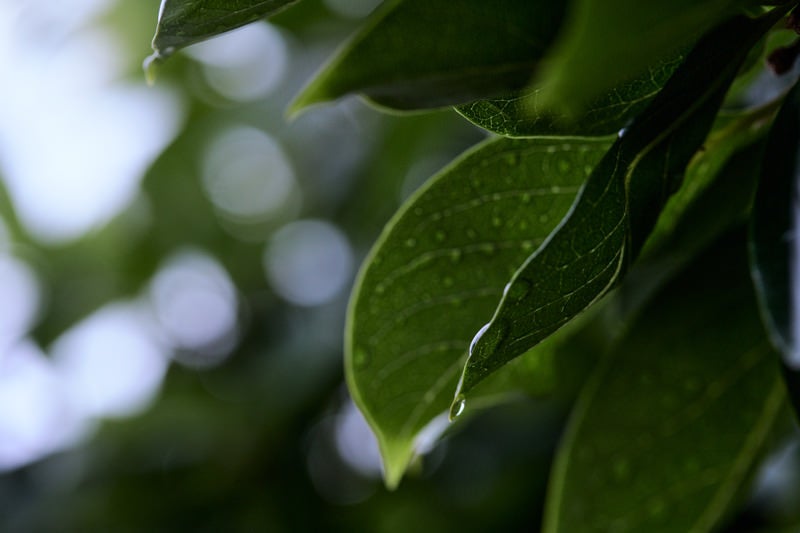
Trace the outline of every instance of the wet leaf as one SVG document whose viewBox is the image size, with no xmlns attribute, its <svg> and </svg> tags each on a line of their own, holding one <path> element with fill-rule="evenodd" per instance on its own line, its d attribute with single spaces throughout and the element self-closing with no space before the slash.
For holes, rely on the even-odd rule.
<svg viewBox="0 0 800 533">
<path fill-rule="evenodd" d="M 480 127 L 505 136 L 516 137 L 543 135 L 601 135 L 614 133 L 629 124 L 632 119 L 642 111 L 660 90 L 683 59 L 682 54 L 648 69 L 646 74 L 632 81 L 619 85 L 601 95 L 580 111 L 580 116 L 567 117 L 544 108 L 538 101 L 542 88 L 531 88 L 517 91 L 499 98 L 479 100 L 456 107 L 458 112 Z"/>
<path fill-rule="evenodd" d="M 477 383 L 509 361 L 530 349 L 595 302 L 619 282 L 641 249 L 670 193 L 679 186 L 686 167 L 708 132 L 727 88 L 751 46 L 774 23 L 774 16 L 756 20 L 739 17 L 721 26 L 704 38 L 690 54 L 659 95 L 612 147 L 596 167 L 581 190 L 569 214 L 542 246 L 533 253 L 512 278 L 510 291 L 503 298 L 490 324 L 481 331 L 464 369 L 457 396 L 466 395 Z"/>
<path fill-rule="evenodd" d="M 479 0 L 463 0 L 456 2 L 441 0 L 391 0 L 382 5 L 353 37 L 316 75 L 291 106 L 290 112 L 295 113 L 310 105 L 327 101 L 355 92 L 363 94 L 380 105 L 401 110 L 440 107 L 495 95 L 526 86 L 540 59 L 558 31 L 565 7 L 565 2 L 532 2 L 528 0 L 502 0 L 489 3 Z"/>
<path fill-rule="evenodd" d="M 776 119 L 769 138 L 763 162 L 760 183 L 751 226 L 751 268 L 762 318 L 774 346 L 782 353 L 787 375 L 787 384 L 796 408 L 800 413 L 800 351 L 794 338 L 793 323 L 796 318 L 793 283 L 794 273 L 797 268 L 797 224 L 798 206 L 797 193 L 800 180 L 800 166 L 798 160 L 800 141 L 800 85 L 797 85 L 788 95 Z"/>
<path fill-rule="evenodd" d="M 414 452 L 414 439 L 433 419 L 447 412 L 472 334 L 494 308 L 510 275 L 522 260 L 544 240 L 567 211 L 579 187 L 611 143 L 608 139 L 545 138 L 520 140 L 500 139 L 486 142 L 457 160 L 416 193 L 390 222 L 362 268 L 352 298 L 347 329 L 346 364 L 349 389 L 378 437 L 384 460 L 387 485 L 396 486 Z M 537 379 L 529 383 L 529 390 L 549 391 L 552 385 L 544 359 Z"/>
<path fill-rule="evenodd" d="M 584 390 L 573 413 L 556 459 L 550 486 L 544 530 L 549 533 L 580 531 L 589 532 L 708 532 L 718 525 L 765 450 L 768 438 L 785 405 L 785 395 L 772 350 L 759 320 L 747 274 L 743 231 L 734 233 L 707 253 L 649 304 Z"/>
</svg>

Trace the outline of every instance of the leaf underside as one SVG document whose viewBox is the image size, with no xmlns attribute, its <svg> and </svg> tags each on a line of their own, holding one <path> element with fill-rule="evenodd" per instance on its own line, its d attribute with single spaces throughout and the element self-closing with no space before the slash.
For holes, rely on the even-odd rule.
<svg viewBox="0 0 800 533">
<path fill-rule="evenodd" d="M 359 30 L 316 75 L 290 106 L 290 113 L 296 113 L 310 105 L 332 100 L 350 93 L 360 93 L 381 106 L 401 110 L 435 108 L 492 96 L 527 85 L 540 59 L 555 37 L 563 17 L 565 6 L 563 2 L 532 2 L 528 0 L 501 0 L 489 3 L 481 0 L 463 0 L 456 2 L 441 0 L 390 0 L 379 7 Z"/>
</svg>

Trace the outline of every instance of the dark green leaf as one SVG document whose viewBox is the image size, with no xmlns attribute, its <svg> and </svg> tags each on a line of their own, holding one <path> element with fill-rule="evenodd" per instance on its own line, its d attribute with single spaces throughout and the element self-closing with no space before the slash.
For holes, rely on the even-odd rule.
<svg viewBox="0 0 800 533">
<path fill-rule="evenodd" d="M 545 2 L 525 0 L 503 0 L 492 2 L 465 0 L 454 2 L 443 0 L 393 0 L 387 2 L 372 15 L 361 29 L 323 68 L 292 104 L 290 111 L 295 113 L 310 105 L 331 100 L 353 92 L 362 93 L 381 105 L 398 109 L 413 109 L 439 107 L 491 96 L 525 86 L 529 81 L 539 60 L 558 32 L 565 7 L 565 2 Z"/>
<path fill-rule="evenodd" d="M 152 44 L 155 53 L 152 60 L 163 61 L 176 50 L 274 14 L 297 2 L 299 0 L 162 0 L 156 32 Z"/>
<path fill-rule="evenodd" d="M 554 466 L 544 530 L 549 533 L 574 532 L 709 532 L 718 524 L 753 469 L 784 406 L 785 396 L 773 354 L 759 321 L 747 276 L 743 234 L 738 232 L 715 247 L 649 304 L 585 389 L 575 408 Z"/>
<path fill-rule="evenodd" d="M 491 313 L 515 267 L 542 242 L 566 213 L 579 187 L 611 142 L 606 139 L 556 139 L 500 140 L 487 141 L 452 164 L 412 197 L 389 224 L 362 268 L 351 302 L 346 351 L 346 368 L 350 391 L 378 437 L 384 460 L 387 485 L 396 485 L 413 454 L 415 437 L 430 421 L 447 410 L 466 355 L 472 331 Z M 546 370 L 528 387 L 547 391 L 551 385 Z"/>
<path fill-rule="evenodd" d="M 800 182 L 800 166 L 798 162 L 800 139 L 800 85 L 797 85 L 788 95 L 775 121 L 767 144 L 751 229 L 751 252 L 752 274 L 760 305 L 761 315 L 774 346 L 781 352 L 790 377 L 787 382 L 794 402 L 800 413 L 800 389 L 797 385 L 800 375 L 791 377 L 792 373 L 800 374 L 800 351 L 794 338 L 793 323 L 796 318 L 795 305 L 792 300 L 794 291 L 793 282 L 797 259 L 797 193 Z"/>
<path fill-rule="evenodd" d="M 604 91 L 643 74 L 651 64 L 668 59 L 681 49 L 689 46 L 706 31 L 739 11 L 745 2 L 740 0 L 608 0 L 601 2 L 594 0 L 577 0 L 564 25 L 568 29 L 551 51 L 547 68 L 543 69 L 539 79 L 544 82 L 541 100 L 548 106 L 577 113 Z"/>
<path fill-rule="evenodd" d="M 480 127 L 505 136 L 520 137 L 542 135 L 599 135 L 615 133 L 626 125 L 644 109 L 660 90 L 683 59 L 682 54 L 648 69 L 646 74 L 630 82 L 619 85 L 592 101 L 590 105 L 580 111 L 580 115 L 569 119 L 544 108 L 540 105 L 538 96 L 542 88 L 531 88 L 515 92 L 499 98 L 481 100 L 458 106 L 457 111 Z"/>
<path fill-rule="evenodd" d="M 639 252 L 668 196 L 680 183 L 685 167 L 706 136 L 726 90 L 751 46 L 774 22 L 774 16 L 756 20 L 738 17 L 721 26 L 701 40 L 659 95 L 620 138 L 593 171 L 562 224 L 516 273 L 491 322 L 479 332 L 461 380 L 456 403 L 480 381 L 507 362 L 534 346 L 596 301 L 617 284 Z"/>
</svg>

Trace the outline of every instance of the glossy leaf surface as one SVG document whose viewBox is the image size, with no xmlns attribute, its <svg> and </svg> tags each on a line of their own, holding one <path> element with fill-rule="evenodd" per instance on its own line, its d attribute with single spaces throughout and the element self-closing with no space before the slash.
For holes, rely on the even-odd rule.
<svg viewBox="0 0 800 533">
<path fill-rule="evenodd" d="M 721 26 L 701 41 L 650 106 L 619 139 L 593 171 L 562 224 L 513 276 L 510 290 L 503 298 L 490 324 L 481 331 L 465 366 L 457 397 L 465 395 L 485 377 L 547 337 L 597 300 L 618 283 L 640 250 L 670 194 L 679 186 L 684 170 L 708 132 L 727 88 L 750 47 L 774 21 L 774 17 L 755 20 L 739 17 Z"/>
<path fill-rule="evenodd" d="M 589 384 L 576 405 L 553 469 L 544 530 L 549 533 L 618 531 L 623 532 L 708 532 L 717 526 L 763 452 L 770 433 L 785 404 L 785 395 L 771 348 L 759 320 L 746 269 L 744 236 L 738 231 L 709 252 L 656 298 L 644 311 Z"/>
<path fill-rule="evenodd" d="M 787 384 L 796 407 L 800 410 L 800 354 L 795 337 L 797 333 L 792 323 L 797 318 L 795 292 L 798 246 L 796 237 L 798 210 L 797 192 L 800 179 L 800 164 L 798 160 L 800 137 L 800 86 L 796 86 L 788 95 L 776 119 L 769 138 L 763 162 L 760 184 L 751 227 L 751 257 L 752 275 L 763 320 L 773 344 L 782 354 L 789 377 Z"/>
<path fill-rule="evenodd" d="M 580 185 L 609 146 L 609 139 L 541 139 L 521 140 L 500 139 L 484 143 L 455 162 L 414 195 L 389 224 L 364 265 L 351 300 L 346 351 L 346 367 L 350 391 L 377 435 L 383 454 L 387 484 L 396 485 L 414 451 L 414 438 L 423 427 L 447 410 L 474 331 L 492 312 L 512 272 L 549 234 L 569 208 Z M 539 372 L 540 381 L 529 384 L 532 389 L 549 390 L 548 372 Z"/>
<path fill-rule="evenodd" d="M 528 0 L 502 0 L 489 3 L 479 0 L 463 0 L 456 2 L 441 0 L 391 0 L 383 4 L 348 43 L 328 62 L 292 104 L 290 112 L 297 112 L 312 104 L 328 101 L 353 92 L 362 93 L 381 105 L 397 109 L 411 109 L 439 107 L 491 96 L 523 87 L 528 83 L 540 59 L 558 31 L 565 7 L 564 2 L 532 2 Z"/>
<path fill-rule="evenodd" d="M 567 118 L 543 107 L 539 101 L 542 88 L 531 88 L 515 92 L 499 98 L 478 100 L 456 107 L 457 111 L 478 126 L 504 136 L 519 137 L 542 135 L 601 135 L 614 133 L 628 125 L 633 118 L 642 111 L 661 89 L 684 57 L 679 54 L 675 58 L 660 63 L 635 80 L 619 85 L 595 99 L 576 116 Z"/>
</svg>

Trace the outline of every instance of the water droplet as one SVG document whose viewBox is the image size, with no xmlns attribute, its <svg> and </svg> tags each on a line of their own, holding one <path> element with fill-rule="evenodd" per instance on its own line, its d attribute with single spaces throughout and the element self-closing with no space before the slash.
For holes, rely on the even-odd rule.
<svg viewBox="0 0 800 533">
<path fill-rule="evenodd" d="M 466 232 L 467 237 L 474 240 L 477 236 L 477 232 L 473 229 L 468 229 Z"/>
<path fill-rule="evenodd" d="M 412 238 L 410 238 L 405 241 L 405 243 L 406 247 L 411 248 L 413 248 L 416 244 L 416 239 Z"/>
<path fill-rule="evenodd" d="M 559 186 L 553 185 L 555 186 L 551 186 L 550 190 L 552 194 L 558 194 L 561 192 L 561 188 Z"/>
<path fill-rule="evenodd" d="M 451 405 L 449 415 L 449 419 L 451 422 L 458 418 L 464 412 L 466 404 L 466 400 L 463 394 L 458 394 Z"/>
<path fill-rule="evenodd" d="M 659 499 L 655 499 L 650 503 L 648 505 L 648 510 L 651 516 L 656 517 L 661 515 L 666 511 L 666 506 L 663 500 Z"/>
<path fill-rule="evenodd" d="M 502 226 L 502 219 L 499 217 L 493 217 L 492 221 L 492 225 L 497 228 L 498 227 Z"/>
<path fill-rule="evenodd" d="M 549 216 L 545 214 L 543 214 L 539 216 L 539 222 L 543 224 L 548 222 L 549 218 Z"/>
<path fill-rule="evenodd" d="M 473 338 L 470 344 L 469 353 L 471 356 L 476 345 L 485 332 L 489 329 L 491 323 L 487 323 L 483 326 L 482 326 Z"/>
<path fill-rule="evenodd" d="M 625 134 L 626 132 L 626 128 L 621 128 L 618 132 L 618 138 L 622 138 Z"/>
<path fill-rule="evenodd" d="M 518 155 L 515 153 L 507 153 L 504 158 L 506 163 L 511 166 L 514 166 L 518 164 Z"/>
<path fill-rule="evenodd" d="M 366 367 L 368 363 L 368 359 L 367 355 L 365 351 L 361 349 L 356 349 L 353 355 L 353 360 L 355 368 L 360 370 Z"/>
<path fill-rule="evenodd" d="M 522 278 L 518 278 L 511 283 L 507 293 L 508 298 L 513 301 L 518 301 L 524 299 L 530 292 L 533 284 L 529 280 Z"/>
<path fill-rule="evenodd" d="M 526 230 L 528 227 L 528 222 L 524 220 L 518 224 L 518 228 L 521 230 Z"/>
<path fill-rule="evenodd" d="M 445 240 L 446 236 L 446 234 L 442 231 L 437 231 L 435 234 L 435 238 L 438 242 L 442 242 Z"/>
<path fill-rule="evenodd" d="M 418 216 L 422 216 L 424 214 L 424 210 L 420 207 L 416 207 L 414 210 L 414 214 Z"/>
<path fill-rule="evenodd" d="M 524 193 L 521 197 L 521 201 L 526 204 L 530 202 L 531 200 L 531 194 L 529 193 Z"/>
<path fill-rule="evenodd" d="M 450 251 L 449 256 L 452 262 L 455 263 L 459 262 L 461 258 L 462 254 L 461 250 L 459 249 L 455 249 Z"/>
<path fill-rule="evenodd" d="M 521 246 L 522 250 L 528 252 L 533 250 L 535 245 L 533 241 L 527 240 L 521 242 Z"/>
<path fill-rule="evenodd" d="M 546 150 L 547 152 L 551 154 L 556 152 L 556 147 L 552 146 L 548 146 Z"/>
<path fill-rule="evenodd" d="M 375 289 L 375 293 L 380 295 L 384 293 L 386 289 L 384 284 L 383 283 L 379 283 L 381 284 L 376 285 Z"/>
<path fill-rule="evenodd" d="M 444 287 L 452 287 L 454 283 L 454 282 L 453 278 L 448 276 L 449 277 L 445 277 L 442 282 Z"/>
<path fill-rule="evenodd" d="M 630 462 L 625 459 L 617 459 L 613 464 L 612 468 L 614 477 L 619 481 L 624 481 L 629 477 L 630 473 Z"/>
<path fill-rule="evenodd" d="M 479 247 L 480 251 L 487 255 L 490 254 L 494 253 L 495 249 L 495 245 L 491 243 L 483 243 L 479 245 Z"/>
<path fill-rule="evenodd" d="M 571 165 L 568 161 L 561 159 L 558 163 L 558 168 L 561 173 L 566 173 L 570 171 L 571 169 Z"/>
<path fill-rule="evenodd" d="M 482 360 L 492 356 L 496 352 L 497 348 L 506 338 L 508 331 L 508 327 L 505 321 L 493 321 L 483 326 L 471 341 L 469 353 L 471 359 L 474 355 L 478 360 Z"/>
</svg>

